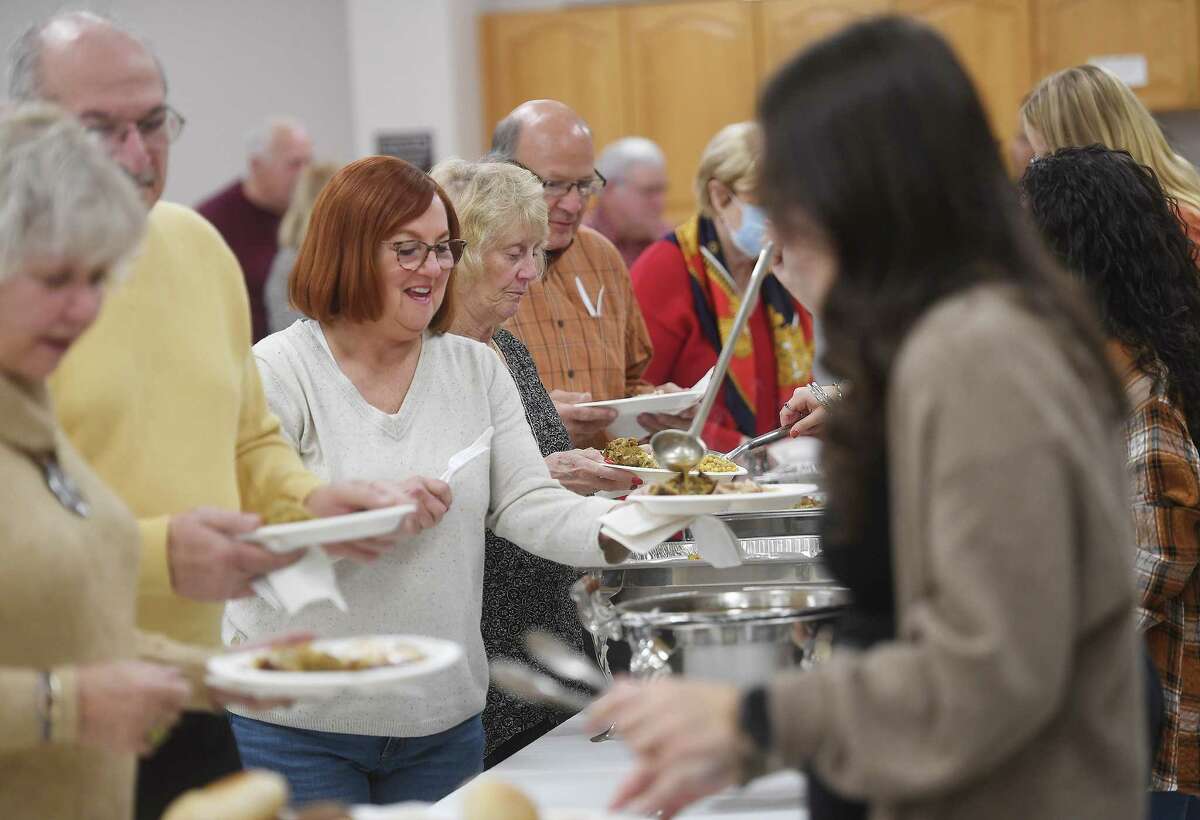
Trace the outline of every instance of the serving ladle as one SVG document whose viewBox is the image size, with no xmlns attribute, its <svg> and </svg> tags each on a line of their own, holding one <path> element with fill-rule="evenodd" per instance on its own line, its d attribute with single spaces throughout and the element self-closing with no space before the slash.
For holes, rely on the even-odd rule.
<svg viewBox="0 0 1200 820">
<path fill-rule="evenodd" d="M 688 430 L 661 430 L 653 435 L 650 442 L 657 462 L 661 467 L 681 473 L 687 473 L 700 463 L 707 451 L 700 434 L 722 385 L 737 342 L 757 302 L 757 297 L 767 273 L 769 263 L 774 254 L 774 244 L 768 242 L 759 255 L 740 305 L 696 414 Z"/>
</svg>

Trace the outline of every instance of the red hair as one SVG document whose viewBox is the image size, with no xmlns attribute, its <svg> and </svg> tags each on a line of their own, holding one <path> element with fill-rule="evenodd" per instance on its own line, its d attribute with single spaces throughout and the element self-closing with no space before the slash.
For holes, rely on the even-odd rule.
<svg viewBox="0 0 1200 820">
<path fill-rule="evenodd" d="M 378 262 L 380 244 L 426 212 L 436 195 L 445 207 L 451 239 L 460 239 L 460 226 L 454 207 L 441 187 L 424 172 L 402 159 L 374 155 L 354 162 L 340 169 L 322 189 L 315 202 L 305 237 L 289 280 L 290 303 L 307 316 L 324 323 L 341 320 L 359 323 L 378 320 L 383 313 L 384 285 Z M 451 324 L 453 283 L 448 279 L 443 300 L 429 327 L 435 333 L 445 333 Z"/>
</svg>

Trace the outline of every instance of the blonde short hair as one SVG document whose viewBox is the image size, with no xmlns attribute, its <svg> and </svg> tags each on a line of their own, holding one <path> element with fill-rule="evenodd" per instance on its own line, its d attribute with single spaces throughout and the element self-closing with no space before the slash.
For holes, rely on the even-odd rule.
<svg viewBox="0 0 1200 820">
<path fill-rule="evenodd" d="M 748 121 L 729 125 L 721 129 L 710 141 L 702 153 L 694 183 L 694 191 L 700 213 L 711 218 L 715 213 L 708 189 L 708 183 L 712 180 L 718 180 L 734 190 L 751 191 L 757 184 L 757 172 L 762 153 L 761 132 L 756 122 Z"/>
<path fill-rule="evenodd" d="M 74 117 L 47 103 L 25 103 L 9 110 L 0 118 L 0 280 L 17 274 L 33 257 L 63 258 L 90 269 L 106 269 L 114 276 L 120 275 L 144 233 L 147 211 L 134 186 L 125 173 L 100 148 Z"/>
<path fill-rule="evenodd" d="M 302 244 L 316 199 L 323 187 L 340 170 L 336 163 L 322 162 L 315 162 L 307 165 L 298 177 L 288 208 L 281 220 L 278 232 L 278 243 L 280 247 L 299 249 Z"/>
<path fill-rule="evenodd" d="M 459 216 L 462 234 L 467 244 L 458 268 L 460 283 L 465 286 L 476 280 L 482 272 L 484 255 L 495 248 L 514 232 L 528 230 L 544 243 L 548 235 L 548 211 L 540 181 L 532 172 L 511 163 L 451 159 L 438 164 L 430 173 L 450 197 Z"/>
<path fill-rule="evenodd" d="M 1149 167 L 1157 174 L 1167 194 L 1200 210 L 1200 175 L 1190 163 L 1172 150 L 1156 121 L 1135 94 L 1115 75 L 1106 69 L 1091 65 L 1081 65 L 1060 71 L 1043 79 L 1023 104 L 1021 111 L 1022 122 L 1041 136 L 1049 150 L 1098 144 L 1110 149 L 1127 151 L 1138 163 Z"/>
</svg>

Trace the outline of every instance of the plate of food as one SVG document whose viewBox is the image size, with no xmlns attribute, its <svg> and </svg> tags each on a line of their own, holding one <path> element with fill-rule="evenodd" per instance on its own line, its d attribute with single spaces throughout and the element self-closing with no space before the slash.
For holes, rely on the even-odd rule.
<svg viewBox="0 0 1200 820">
<path fill-rule="evenodd" d="M 318 640 L 276 648 L 267 647 L 219 655 L 208 661 L 208 683 L 213 686 L 262 698 L 316 699 L 334 696 L 343 692 L 358 693 L 390 688 L 445 669 L 460 659 L 463 651 L 457 643 L 432 637 L 401 635 L 376 635 Z"/>
<path fill-rule="evenodd" d="M 395 531 L 406 516 L 416 509 L 411 503 L 383 508 L 315 519 L 299 504 L 285 511 L 271 510 L 266 517 L 270 523 L 251 532 L 241 535 L 239 539 L 259 544 L 274 552 L 288 552 L 317 545 L 383 536 Z"/>
<path fill-rule="evenodd" d="M 758 484 L 748 478 L 719 483 L 705 474 L 693 473 L 686 476 L 678 475 L 662 483 L 646 486 L 627 496 L 628 501 L 641 504 L 647 512 L 660 515 L 679 516 L 742 512 L 754 512 L 789 509 L 818 490 L 814 484 Z"/>
<path fill-rule="evenodd" d="M 629 437 L 615 438 L 607 444 L 603 452 L 607 464 L 617 467 L 638 477 L 647 485 L 666 482 L 678 474 L 674 471 L 659 467 L 649 444 L 639 444 L 636 439 Z M 746 475 L 748 471 L 744 468 L 725 458 L 721 454 L 709 451 L 694 472 L 703 473 L 718 483 L 725 483 Z"/>
</svg>

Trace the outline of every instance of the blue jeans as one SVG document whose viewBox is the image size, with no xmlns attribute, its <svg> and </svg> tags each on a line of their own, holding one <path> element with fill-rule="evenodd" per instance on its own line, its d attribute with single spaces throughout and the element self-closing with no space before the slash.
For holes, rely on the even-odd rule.
<svg viewBox="0 0 1200 820">
<path fill-rule="evenodd" d="M 1187 794 L 1176 792 L 1153 792 L 1149 792 L 1150 813 L 1150 820 L 1200 820 L 1200 802 L 1194 797 Z"/>
<path fill-rule="evenodd" d="M 287 778 L 295 804 L 327 799 L 348 804 L 386 804 L 408 801 L 436 802 L 482 770 L 484 739 L 481 717 L 477 715 L 448 730 L 428 737 L 400 738 L 335 733 L 292 728 L 232 715 L 231 721 L 244 767 L 275 770 Z"/>
</svg>

